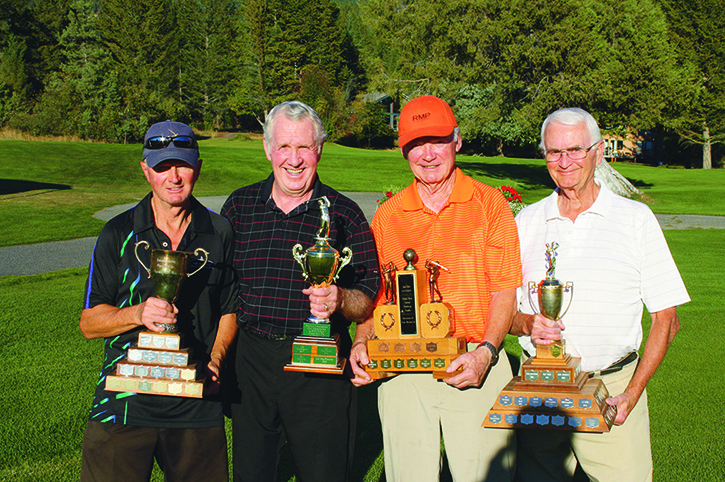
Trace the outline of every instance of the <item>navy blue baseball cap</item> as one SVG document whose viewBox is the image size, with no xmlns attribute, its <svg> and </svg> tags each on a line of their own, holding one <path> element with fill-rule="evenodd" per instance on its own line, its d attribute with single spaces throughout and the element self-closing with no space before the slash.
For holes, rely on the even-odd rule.
<svg viewBox="0 0 725 482">
<path fill-rule="evenodd" d="M 160 163 L 167 160 L 180 160 L 196 168 L 199 160 L 198 144 L 193 130 L 186 124 L 169 120 L 152 125 L 145 134 L 144 143 L 143 158 L 148 166 L 153 168 Z"/>
</svg>

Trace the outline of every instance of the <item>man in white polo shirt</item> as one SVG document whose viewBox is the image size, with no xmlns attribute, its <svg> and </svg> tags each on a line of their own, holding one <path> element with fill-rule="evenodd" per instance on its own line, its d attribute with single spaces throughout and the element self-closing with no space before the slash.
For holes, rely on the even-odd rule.
<svg viewBox="0 0 725 482">
<path fill-rule="evenodd" d="M 603 160 L 603 144 L 597 123 L 588 112 L 570 107 L 554 112 L 542 124 L 541 145 L 547 168 L 558 188 L 550 196 L 526 208 L 516 218 L 520 238 L 524 288 L 531 281 L 538 282 L 546 277 L 545 253 L 547 244 L 558 243 L 555 276 L 563 282 L 573 281 L 575 289 L 571 307 L 558 323 L 533 312 L 524 290 L 520 290 L 519 307 L 511 331 L 519 340 L 526 353 L 534 354 L 536 344 L 549 345 L 553 340 L 566 339 L 566 351 L 582 360 L 582 370 L 602 379 L 611 394 L 606 403 L 617 406 L 617 416 L 611 431 L 605 434 L 535 430 L 518 431 L 517 480 L 538 482 L 572 480 L 577 463 L 592 480 L 641 481 L 652 480 L 652 467 L 646 385 L 660 364 L 679 327 L 676 306 L 688 302 L 689 297 L 656 218 L 646 205 L 616 195 L 594 177 L 595 168 Z M 652 324 L 641 358 L 637 356 L 643 337 L 642 324 L 643 305 L 650 311 Z"/>
</svg>

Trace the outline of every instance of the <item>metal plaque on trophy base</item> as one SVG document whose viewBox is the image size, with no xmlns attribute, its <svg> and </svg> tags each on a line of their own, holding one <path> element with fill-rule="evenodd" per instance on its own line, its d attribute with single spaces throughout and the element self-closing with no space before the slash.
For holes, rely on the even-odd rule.
<svg viewBox="0 0 725 482">
<path fill-rule="evenodd" d="M 387 378 L 403 372 L 431 372 L 435 378 L 447 378 L 456 374 L 445 372 L 452 361 L 466 351 L 467 345 L 463 337 L 450 337 L 454 330 L 453 310 L 450 304 L 443 302 L 437 284 L 437 280 L 440 268 L 449 271 L 436 262 L 427 260 L 425 270 L 419 270 L 415 266 L 417 256 L 414 250 L 408 249 L 402 254 L 407 264 L 404 270 L 396 271 L 393 261 L 381 267 L 385 289 L 386 302 L 376 308 L 373 315 L 376 338 L 366 342 L 370 362 L 365 369 L 373 379 Z"/>
<path fill-rule="evenodd" d="M 331 335 L 331 326 L 329 318 L 317 318 L 312 316 L 303 323 L 303 334 L 294 338 L 291 362 L 284 367 L 285 371 L 307 372 L 333 374 L 343 374 L 347 359 L 340 356 L 340 334 Z M 315 244 L 303 252 L 301 244 L 296 244 L 292 251 L 294 259 L 300 264 L 304 279 L 310 282 L 313 287 L 327 287 L 338 279 L 340 270 L 352 260 L 352 250 L 346 246 L 342 251 L 343 255 L 330 245 L 329 231 L 330 221 L 329 210 L 330 202 L 326 196 L 316 199 L 321 212 L 321 225 L 315 238 Z"/>
<path fill-rule="evenodd" d="M 616 407 L 607 405 L 605 401 L 608 396 L 607 388 L 600 379 L 589 379 L 588 373 L 581 371 L 581 359 L 566 354 L 564 339 L 548 345 L 536 345 L 536 355 L 522 363 L 521 376 L 515 376 L 501 392 L 482 425 L 489 428 L 516 428 L 549 429 L 588 432 L 609 432 L 617 413 Z M 546 244 L 547 277 L 537 285 L 533 282 L 529 282 L 529 300 L 533 311 L 538 312 L 531 297 L 535 291 L 538 295 L 539 312 L 549 319 L 558 320 L 562 318 L 571 304 L 574 284 L 568 281 L 565 286 L 554 277 L 554 272 L 557 243 Z M 564 292 L 571 294 L 566 310 L 561 311 Z"/>
<path fill-rule="evenodd" d="M 517 428 L 548 429 L 587 432 L 609 432 L 616 416 L 616 407 L 607 405 L 605 401 L 610 394 L 601 379 L 588 379 L 580 390 L 573 392 L 562 392 L 545 389 L 522 390 L 515 388 L 521 377 L 514 377 L 499 395 L 481 426 L 489 428 Z"/>
<path fill-rule="evenodd" d="M 146 394 L 198 398 L 202 398 L 205 377 L 199 369 L 199 362 L 190 361 L 188 349 L 179 349 L 180 341 L 180 335 L 175 333 L 167 333 L 140 332 L 137 341 L 137 345 L 127 348 L 125 359 L 117 363 L 115 371 L 105 379 L 105 389 L 109 391 L 122 392 L 133 392 Z"/>
</svg>

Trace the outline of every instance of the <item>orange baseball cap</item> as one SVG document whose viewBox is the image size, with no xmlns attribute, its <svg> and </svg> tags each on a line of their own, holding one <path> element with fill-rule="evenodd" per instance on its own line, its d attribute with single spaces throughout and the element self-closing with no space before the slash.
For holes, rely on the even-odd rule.
<svg viewBox="0 0 725 482">
<path fill-rule="evenodd" d="M 433 96 L 420 96 L 408 102 L 401 111 L 398 128 L 399 136 L 399 146 L 403 147 L 410 142 L 418 138 L 431 136 L 436 137 L 448 137 L 458 125 L 449 105 L 440 98 Z"/>
</svg>

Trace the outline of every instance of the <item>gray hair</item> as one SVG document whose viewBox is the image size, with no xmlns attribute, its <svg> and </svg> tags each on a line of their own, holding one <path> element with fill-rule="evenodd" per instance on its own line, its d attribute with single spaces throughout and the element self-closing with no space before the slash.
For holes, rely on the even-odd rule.
<svg viewBox="0 0 725 482">
<path fill-rule="evenodd" d="M 546 127 L 552 122 L 569 126 L 575 126 L 584 124 L 590 136 L 590 143 L 596 143 L 602 140 L 600 130 L 596 121 L 593 116 L 583 109 L 577 108 L 564 108 L 556 111 L 549 115 L 542 124 L 541 131 L 541 135 L 539 147 L 542 151 L 546 148 L 544 142 L 544 135 Z"/>
<path fill-rule="evenodd" d="M 314 138 L 316 147 L 320 150 L 326 138 L 326 133 L 322 122 L 315 110 L 306 104 L 298 101 L 286 101 L 276 106 L 267 114 L 263 128 L 264 137 L 267 144 L 272 144 L 272 134 L 276 120 L 279 115 L 283 115 L 289 120 L 296 122 L 308 120 L 312 121 L 315 133 Z"/>
</svg>

